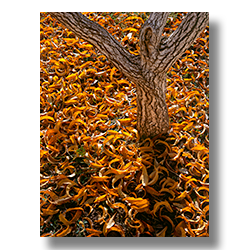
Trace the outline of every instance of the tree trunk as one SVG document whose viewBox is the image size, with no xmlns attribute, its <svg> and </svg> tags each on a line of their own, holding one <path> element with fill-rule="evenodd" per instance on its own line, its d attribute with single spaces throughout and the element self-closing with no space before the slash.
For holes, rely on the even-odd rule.
<svg viewBox="0 0 250 250">
<path fill-rule="evenodd" d="M 138 133 L 143 137 L 151 137 L 155 136 L 159 134 L 167 134 L 169 127 L 169 122 L 168 111 L 166 101 L 166 76 L 165 76 L 155 78 L 154 81 L 150 82 L 146 84 L 136 84 L 137 94 L 137 125 Z"/>
<path fill-rule="evenodd" d="M 191 45 L 208 24 L 208 12 L 194 12 L 188 13 L 180 25 L 170 37 L 162 36 L 169 12 L 153 12 L 141 28 L 139 40 L 140 51 L 140 55 L 136 56 L 130 53 L 110 34 L 102 27 L 98 24 L 90 20 L 79 12 L 50 12 L 51 16 L 55 18 L 79 37 L 95 46 L 130 80 L 136 83 L 137 95 L 137 129 L 141 137 L 152 137 L 161 134 L 167 133 L 169 128 L 169 120 L 166 102 L 166 72 L 175 62 Z"/>
</svg>

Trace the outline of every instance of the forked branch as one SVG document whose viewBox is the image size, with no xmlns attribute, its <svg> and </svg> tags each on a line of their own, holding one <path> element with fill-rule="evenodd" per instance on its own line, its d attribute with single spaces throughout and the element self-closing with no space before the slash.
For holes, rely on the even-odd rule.
<svg viewBox="0 0 250 250">
<path fill-rule="evenodd" d="M 204 29 L 205 29 L 209 22 L 209 12 L 189 12 L 179 26 L 171 36 L 167 38 L 167 37 L 162 38 L 160 45 L 160 51 L 158 59 L 159 69 L 161 72 L 162 70 L 167 71 L 171 67 L 176 60 L 182 56 L 184 52 L 188 49 Z"/>
<path fill-rule="evenodd" d="M 164 74 L 173 64 L 191 45 L 208 24 L 209 17 L 208 12 L 192 12 L 187 14 L 187 15 L 177 29 L 170 37 L 161 37 L 169 14 L 168 12 L 152 12 L 147 20 L 141 28 L 139 40 L 140 50 L 140 56 L 136 56 L 128 52 L 110 33 L 97 23 L 90 20 L 79 12 L 49 12 L 51 16 L 55 18 L 67 28 L 80 38 L 81 38 L 93 45 L 113 63 L 123 74 L 136 83 L 149 82 L 154 77 L 159 74 Z"/>
<path fill-rule="evenodd" d="M 164 27 L 166 24 L 167 18 L 169 14 L 168 12 L 152 12 L 146 22 L 144 24 L 140 31 L 140 50 L 141 54 L 142 64 L 143 66 L 149 60 L 156 59 L 158 55 L 159 47 L 162 38 L 162 34 L 164 29 Z"/>
</svg>

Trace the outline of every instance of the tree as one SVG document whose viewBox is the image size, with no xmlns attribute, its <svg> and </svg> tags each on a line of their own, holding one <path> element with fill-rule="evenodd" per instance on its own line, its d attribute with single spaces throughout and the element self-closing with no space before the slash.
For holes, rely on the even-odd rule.
<svg viewBox="0 0 250 250">
<path fill-rule="evenodd" d="M 80 38 L 88 42 L 94 46 L 112 62 L 116 68 L 120 70 L 127 78 L 136 84 L 137 96 L 137 127 L 140 137 L 152 137 L 161 134 L 166 134 L 169 129 L 169 122 L 168 111 L 165 99 L 166 97 L 166 75 L 167 71 L 182 55 L 192 44 L 208 24 L 209 17 L 208 12 L 194 12 L 188 13 L 180 25 L 170 37 L 162 36 L 163 30 L 170 12 L 152 12 L 141 28 L 139 37 L 140 55 L 134 55 L 130 53 L 109 33 L 103 27 L 89 19 L 79 12 L 49 12 L 51 16 L 58 20 L 62 24 Z"/>
</svg>

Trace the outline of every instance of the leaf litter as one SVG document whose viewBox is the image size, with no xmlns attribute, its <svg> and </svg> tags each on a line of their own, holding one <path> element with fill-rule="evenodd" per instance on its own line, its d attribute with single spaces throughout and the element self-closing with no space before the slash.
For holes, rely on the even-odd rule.
<svg viewBox="0 0 250 250">
<path fill-rule="evenodd" d="M 77 37 L 46 13 L 41 13 L 40 24 L 40 172 L 40 205 L 41 209 L 40 220 L 40 236 L 45 237 L 204 237 L 209 237 L 209 25 L 196 41 L 170 69 L 167 74 L 167 88 L 166 101 L 169 108 L 170 128 L 168 137 L 147 138 L 143 141 L 139 141 L 136 125 L 136 92 L 134 83 L 128 80 L 98 51 L 91 45 Z M 139 55 L 139 30 L 149 14 L 140 12 L 128 13 L 99 13 L 82 13 L 92 20 L 97 22 L 106 29 L 132 54 Z M 168 36 L 176 29 L 186 13 L 171 13 L 166 24 L 163 35 Z"/>
</svg>

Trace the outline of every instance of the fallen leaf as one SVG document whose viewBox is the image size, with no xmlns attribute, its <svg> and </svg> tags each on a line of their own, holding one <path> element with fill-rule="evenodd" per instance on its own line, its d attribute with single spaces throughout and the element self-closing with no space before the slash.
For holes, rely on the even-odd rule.
<svg viewBox="0 0 250 250">
<path fill-rule="evenodd" d="M 70 233 L 72 229 L 70 226 L 67 226 L 67 228 L 61 232 L 56 234 L 55 236 L 58 237 L 64 237 Z"/>
<path fill-rule="evenodd" d="M 50 120 L 54 122 L 55 122 L 54 118 L 50 116 L 46 115 L 40 117 L 40 121 L 45 120 Z"/>
<path fill-rule="evenodd" d="M 153 209 L 152 212 L 154 215 L 155 217 L 156 215 L 156 213 L 160 206 L 163 205 L 165 206 L 168 211 L 172 213 L 173 211 L 168 201 L 165 200 L 165 201 L 158 202 L 155 204 Z"/>
</svg>

